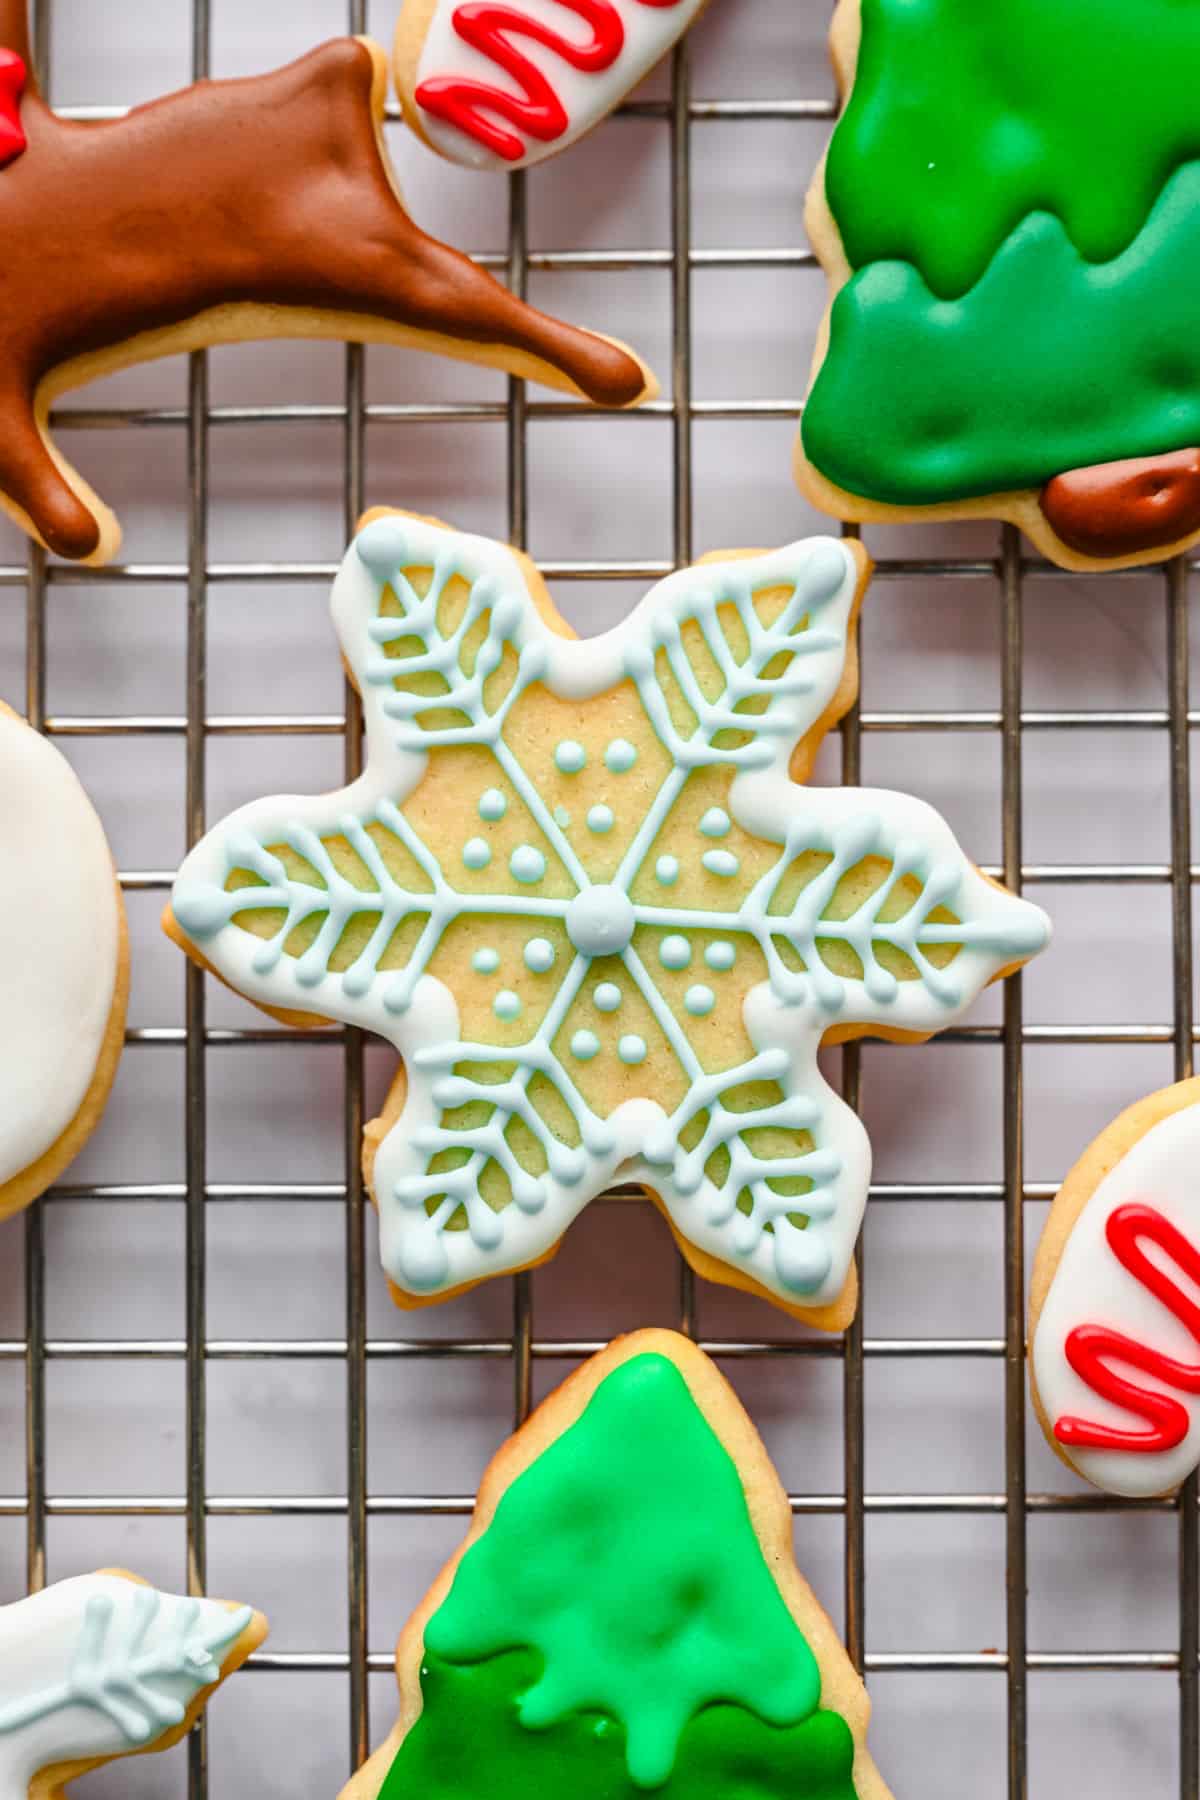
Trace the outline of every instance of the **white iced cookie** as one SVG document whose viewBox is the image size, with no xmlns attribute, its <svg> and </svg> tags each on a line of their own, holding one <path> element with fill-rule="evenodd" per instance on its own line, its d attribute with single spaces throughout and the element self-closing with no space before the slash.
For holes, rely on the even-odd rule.
<svg viewBox="0 0 1200 1800">
<path fill-rule="evenodd" d="M 1037 1255 L 1032 1284 L 1029 1334 L 1033 1395 L 1038 1417 L 1053 1449 L 1076 1471 L 1101 1488 L 1130 1497 L 1152 1497 L 1176 1489 L 1200 1461 L 1200 1079 L 1174 1085 L 1132 1106 L 1104 1131 L 1070 1173 L 1052 1207 Z"/>
<path fill-rule="evenodd" d="M 500 5 L 470 0 L 405 0 L 398 27 L 395 62 L 397 86 L 408 122 L 431 147 L 455 162 L 478 168 L 510 170 L 533 165 L 557 153 L 598 124 L 666 54 L 707 4 L 707 0 L 504 0 Z"/>
<path fill-rule="evenodd" d="M 80 1150 L 102 1115 L 122 1048 L 128 984 L 128 955 L 123 908 L 103 827 L 69 764 L 49 742 L 0 704 L 0 905 L 4 950 L 0 965 L 0 1219 L 17 1211 L 46 1189 Z"/>
<path fill-rule="evenodd" d="M 168 1748 L 188 1731 L 215 1687 L 244 1662 L 266 1635 L 267 1620 L 248 1606 L 164 1594 L 119 1570 L 68 1579 L 0 1610 L 0 1800 L 56 1800 L 69 1781 L 114 1758 Z"/>
</svg>

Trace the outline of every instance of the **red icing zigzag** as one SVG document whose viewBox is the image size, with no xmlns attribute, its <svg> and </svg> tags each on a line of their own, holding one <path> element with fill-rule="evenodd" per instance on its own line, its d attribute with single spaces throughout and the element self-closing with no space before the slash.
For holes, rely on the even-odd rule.
<svg viewBox="0 0 1200 1800">
<path fill-rule="evenodd" d="M 27 140 L 20 119 L 20 101 L 26 85 L 27 72 L 24 60 L 13 51 L 0 48 L 0 170 L 20 155 L 27 147 Z"/>
<path fill-rule="evenodd" d="M 457 35 L 507 72 L 524 92 L 524 98 L 486 82 L 452 76 L 434 76 L 417 86 L 416 100 L 425 110 L 460 129 L 506 160 L 517 161 L 526 153 L 523 141 L 489 115 L 498 114 L 543 143 L 562 135 L 571 123 L 559 95 L 538 68 L 512 41 L 518 34 L 546 46 L 574 68 L 586 73 L 601 73 L 615 64 L 625 44 L 624 26 L 612 0 L 559 0 L 591 28 L 592 40 L 581 46 L 510 5 L 487 0 L 470 0 L 456 9 L 452 22 Z M 642 5 L 663 8 L 678 4 L 678 0 L 639 0 Z"/>
<path fill-rule="evenodd" d="M 1169 1395 L 1126 1379 L 1108 1365 L 1114 1361 L 1153 1377 L 1184 1394 L 1200 1395 L 1200 1366 L 1181 1363 L 1108 1327 L 1087 1324 L 1071 1330 L 1064 1349 L 1070 1366 L 1094 1392 L 1145 1422 L 1146 1430 L 1115 1428 L 1068 1415 L 1056 1420 L 1053 1433 L 1061 1444 L 1073 1448 L 1149 1452 L 1169 1451 L 1185 1440 L 1190 1424 L 1187 1408 Z M 1200 1284 L 1200 1251 L 1157 1210 L 1143 1203 L 1130 1203 L 1115 1209 L 1106 1226 L 1107 1241 L 1119 1263 L 1176 1317 L 1200 1344 L 1200 1307 L 1143 1251 L 1142 1240 L 1155 1244 L 1194 1283 Z"/>
</svg>

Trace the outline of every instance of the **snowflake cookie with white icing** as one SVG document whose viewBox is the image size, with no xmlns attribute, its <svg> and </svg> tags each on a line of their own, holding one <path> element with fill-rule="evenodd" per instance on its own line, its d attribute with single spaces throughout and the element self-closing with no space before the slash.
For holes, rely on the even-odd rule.
<svg viewBox="0 0 1200 1800">
<path fill-rule="evenodd" d="M 0 1610 L 0 1800 L 56 1800 L 68 1782 L 115 1758 L 168 1748 L 189 1731 L 215 1687 L 241 1665 L 267 1634 L 266 1618 L 247 1606 L 163 1594 L 121 1570 L 68 1579 Z"/>
<path fill-rule="evenodd" d="M 1050 1445 L 1069 1466 L 1101 1489 L 1143 1499 L 1173 1491 L 1200 1463 L 1200 1090 L 1200 1078 L 1165 1089 L 1132 1106 L 1102 1133 L 1071 1171 L 1054 1202 L 1038 1249 L 1032 1282 L 1029 1333 L 1032 1387 L 1036 1411 Z"/>
<path fill-rule="evenodd" d="M 365 523 L 333 588 L 334 625 L 365 706 L 368 770 L 337 795 L 256 801 L 215 827 L 186 860 L 176 883 L 166 929 L 197 959 L 286 1022 L 342 1020 L 386 1036 L 404 1060 L 382 1118 L 367 1129 L 366 1171 L 380 1213 L 382 1258 L 400 1304 L 429 1302 L 549 1258 L 575 1215 L 614 1178 L 639 1182 L 660 1206 L 690 1263 L 705 1275 L 761 1293 L 817 1325 L 840 1329 L 854 1313 L 853 1248 L 868 1190 L 871 1154 L 862 1125 L 817 1070 L 820 1043 L 866 1032 L 918 1040 L 959 1019 L 982 988 L 1043 948 L 1046 917 L 980 875 L 932 808 L 902 794 L 802 787 L 821 738 L 853 701 L 857 673 L 853 629 L 869 566 L 860 547 L 821 537 L 769 553 L 726 553 L 668 577 L 604 637 L 578 642 L 556 612 L 533 565 L 511 549 L 414 516 L 387 513 Z"/>
<path fill-rule="evenodd" d="M 123 1044 L 128 981 L 128 953 L 123 906 L 102 825 L 69 764 L 48 741 L 0 703 L 0 915 L 4 922 L 6 957 L 0 968 L 0 1221 L 37 1199 L 75 1156 L 98 1123 L 111 1088 Z"/>
<path fill-rule="evenodd" d="M 485 170 L 513 170 L 543 161 L 590 131 L 659 63 L 707 5 L 707 0 L 472 0 L 403 0 L 395 47 L 396 83 L 407 121 L 430 147 L 457 163 Z"/>
</svg>

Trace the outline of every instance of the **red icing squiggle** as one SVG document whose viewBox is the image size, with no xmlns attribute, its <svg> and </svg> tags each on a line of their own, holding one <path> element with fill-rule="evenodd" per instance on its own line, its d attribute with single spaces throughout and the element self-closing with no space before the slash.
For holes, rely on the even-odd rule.
<svg viewBox="0 0 1200 1800">
<path fill-rule="evenodd" d="M 1169 1395 L 1118 1375 L 1109 1364 L 1116 1361 L 1189 1395 L 1200 1395 L 1200 1366 L 1181 1363 L 1108 1327 L 1089 1324 L 1071 1330 L 1064 1349 L 1071 1368 L 1094 1392 L 1145 1422 L 1145 1430 L 1121 1429 L 1066 1415 L 1055 1421 L 1054 1436 L 1066 1447 L 1160 1453 L 1177 1447 L 1189 1433 L 1188 1408 Z M 1157 1246 L 1192 1282 L 1200 1285 L 1200 1251 L 1156 1209 L 1143 1203 L 1130 1203 L 1117 1208 L 1106 1223 L 1106 1238 L 1119 1263 L 1178 1319 L 1200 1345 L 1200 1307 L 1143 1250 L 1143 1241 Z"/>
<path fill-rule="evenodd" d="M 592 74 L 602 73 L 616 64 L 626 41 L 622 20 L 612 0 L 559 0 L 591 29 L 591 41 L 580 45 L 511 5 L 488 0 L 471 0 L 455 9 L 452 27 L 463 41 L 492 60 L 516 82 L 524 94 L 517 94 L 482 81 L 452 75 L 431 77 L 417 86 L 415 99 L 427 112 L 448 122 L 506 160 L 517 161 L 526 153 L 523 141 L 491 115 L 507 120 L 540 142 L 550 142 L 567 131 L 570 120 L 557 90 L 512 40 L 519 35 L 549 48 L 575 69 Z M 680 0 L 638 0 L 639 4 L 655 8 L 675 7 Z"/>
<path fill-rule="evenodd" d="M 20 117 L 20 102 L 27 82 L 27 70 L 23 59 L 14 51 L 0 48 L 0 168 L 5 167 L 26 149 L 27 141 Z"/>
</svg>

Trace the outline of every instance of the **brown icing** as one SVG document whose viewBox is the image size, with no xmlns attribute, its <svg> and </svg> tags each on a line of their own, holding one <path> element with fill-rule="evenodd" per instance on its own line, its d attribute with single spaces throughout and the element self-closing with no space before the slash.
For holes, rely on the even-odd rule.
<svg viewBox="0 0 1200 1800">
<path fill-rule="evenodd" d="M 25 512 L 48 547 L 69 558 L 92 556 L 102 539 L 98 520 L 52 457 L 34 411 L 39 384 L 63 363 L 118 347 L 142 333 L 181 327 L 210 309 L 231 303 L 345 313 L 498 349 L 507 363 L 523 355 L 545 361 L 590 399 L 610 406 L 631 404 L 644 394 L 647 380 L 637 358 L 607 340 L 552 319 L 520 301 L 468 259 L 420 231 L 402 208 L 378 139 L 373 98 L 377 67 L 371 47 L 350 38 L 330 42 L 291 66 L 256 79 L 201 84 L 145 106 L 118 121 L 87 124 L 59 120 L 29 84 L 20 111 L 29 149 L 0 173 L 0 491 Z M 0 41 L 29 60 L 24 0 L 0 0 Z M 245 335 L 268 335 L 257 323 Z"/>
<path fill-rule="evenodd" d="M 1065 545 L 1083 555 L 1109 560 L 1179 542 L 1200 530 L 1200 449 L 1189 449 L 1151 458 L 1127 459 L 1077 470 L 1056 477 L 1042 490 L 1040 505 L 1047 520 Z"/>
</svg>

